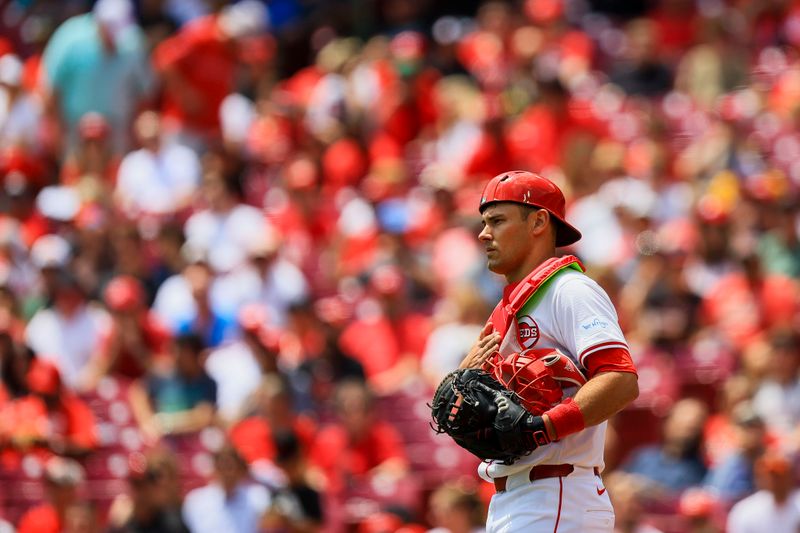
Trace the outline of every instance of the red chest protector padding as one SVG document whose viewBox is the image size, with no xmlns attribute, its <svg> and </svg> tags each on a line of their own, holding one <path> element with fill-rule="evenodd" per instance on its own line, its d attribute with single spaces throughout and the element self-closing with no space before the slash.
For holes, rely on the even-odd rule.
<svg viewBox="0 0 800 533">
<path fill-rule="evenodd" d="M 504 337 L 512 323 L 512 319 L 538 289 L 558 272 L 565 268 L 572 267 L 578 267 L 582 273 L 585 269 L 579 260 L 575 256 L 570 255 L 559 258 L 555 257 L 547 260 L 529 274 L 511 291 L 509 295 L 499 302 L 493 311 L 489 320 L 493 327 L 494 331 L 498 332 Z"/>
</svg>

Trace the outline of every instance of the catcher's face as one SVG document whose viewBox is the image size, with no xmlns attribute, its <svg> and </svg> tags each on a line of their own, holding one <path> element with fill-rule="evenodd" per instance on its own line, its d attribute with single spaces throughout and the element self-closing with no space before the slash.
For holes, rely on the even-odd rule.
<svg viewBox="0 0 800 533">
<path fill-rule="evenodd" d="M 532 249 L 532 241 L 535 236 L 542 232 L 538 229 L 548 222 L 548 213 L 544 210 L 536 210 L 528 213 L 528 217 L 524 216 L 525 210 L 517 204 L 508 202 L 501 202 L 489 206 L 482 213 L 483 228 L 478 237 L 480 242 L 484 245 L 487 257 L 487 267 L 491 271 L 516 281 L 527 273 L 527 265 Z"/>
</svg>

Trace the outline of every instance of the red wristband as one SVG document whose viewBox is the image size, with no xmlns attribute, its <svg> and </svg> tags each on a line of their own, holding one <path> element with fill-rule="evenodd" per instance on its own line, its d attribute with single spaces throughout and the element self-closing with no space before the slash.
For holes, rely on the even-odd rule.
<svg viewBox="0 0 800 533">
<path fill-rule="evenodd" d="M 585 428 L 585 420 L 578 404 L 574 402 L 572 398 L 569 398 L 553 407 L 543 414 L 547 414 L 556 433 L 556 438 L 561 439 L 571 434 L 577 433 Z"/>
</svg>

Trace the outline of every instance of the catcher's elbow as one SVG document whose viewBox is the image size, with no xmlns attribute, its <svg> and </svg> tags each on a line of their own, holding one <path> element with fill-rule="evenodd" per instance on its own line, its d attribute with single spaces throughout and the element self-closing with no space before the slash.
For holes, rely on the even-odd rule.
<svg viewBox="0 0 800 533">
<path fill-rule="evenodd" d="M 637 374 L 631 373 L 624 373 L 625 378 L 624 378 L 626 387 L 625 387 L 627 394 L 625 405 L 625 407 L 637 399 L 639 395 L 639 391 L 638 378 Z"/>
</svg>

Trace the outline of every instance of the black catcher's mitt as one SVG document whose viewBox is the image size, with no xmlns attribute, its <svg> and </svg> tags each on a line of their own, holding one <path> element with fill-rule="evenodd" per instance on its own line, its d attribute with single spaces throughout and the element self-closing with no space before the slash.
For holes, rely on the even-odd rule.
<svg viewBox="0 0 800 533">
<path fill-rule="evenodd" d="M 445 376 L 434 394 L 432 405 L 433 429 L 438 433 L 447 433 L 459 445 L 484 460 L 500 460 L 510 465 L 520 457 L 528 454 L 540 445 L 550 443 L 541 417 L 532 415 L 523 408 L 517 395 L 504 386 L 483 370 L 469 368 L 456 370 Z"/>
</svg>

